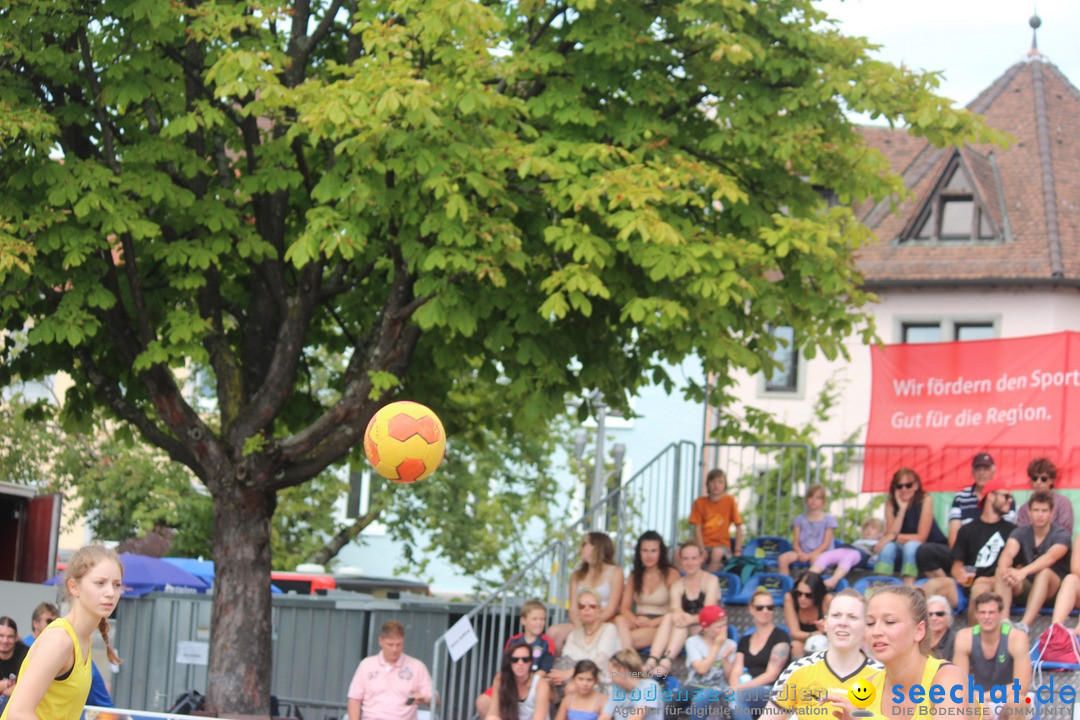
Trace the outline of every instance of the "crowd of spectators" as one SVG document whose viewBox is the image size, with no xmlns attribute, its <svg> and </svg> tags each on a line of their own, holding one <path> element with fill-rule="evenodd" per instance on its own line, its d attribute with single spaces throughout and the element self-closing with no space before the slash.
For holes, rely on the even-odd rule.
<svg viewBox="0 0 1080 720">
<path fill-rule="evenodd" d="M 685 663 L 684 683 L 698 694 L 715 689 L 735 720 L 750 720 L 765 711 L 779 679 L 831 652 L 854 663 L 859 651 L 874 662 L 874 645 L 837 650 L 850 644 L 847 620 L 833 638 L 826 633 L 830 608 L 836 596 L 863 598 L 849 589 L 839 592 L 855 569 L 890 576 L 912 593 L 894 602 L 909 608 L 917 641 L 928 659 L 921 672 L 953 672 L 951 663 L 987 686 L 1020 680 L 1026 691 L 1031 675 L 1029 626 L 1043 608 L 1052 606 L 1056 623 L 1080 606 L 1080 554 L 1074 552 L 1072 503 L 1052 489 L 1058 470 L 1046 457 L 1034 460 L 1026 468 L 1033 493 L 1019 509 L 1010 490 L 997 478 L 993 457 L 982 451 L 972 458 L 972 484 L 954 495 L 944 531 L 935 520 L 932 500 L 913 468 L 899 468 L 890 480 L 883 516 L 864 519 L 857 537 L 843 538 L 836 517 L 829 513 L 825 487 L 809 487 L 803 510 L 791 521 L 791 550 L 778 554 L 776 571 L 793 577 L 792 588 L 780 597 L 760 586 L 748 601 L 749 621 L 735 629 L 716 575 L 736 562 L 748 541 L 740 511 L 722 470 L 712 470 L 706 478 L 706 493 L 695 500 L 689 518 L 694 540 L 679 544 L 670 556 L 666 539 L 654 531 L 643 533 L 636 541 L 631 567 L 625 578 L 614 563 L 613 541 L 603 533 L 589 532 L 581 542 L 580 563 L 571 577 L 569 622 L 545 629 L 546 608 L 535 601 L 522 608 L 523 634 L 506 645 L 503 667 L 491 685 L 498 691 L 513 677 L 521 710 L 516 716 L 507 699 L 497 702 L 491 689 L 476 701 L 481 718 L 553 717 L 582 720 L 619 716 L 660 717 L 665 710 L 653 688 L 665 685 L 677 662 Z M 551 688 L 549 708 L 527 703 L 540 676 Z M 506 664 L 532 647 L 530 672 Z M 966 606 L 968 627 L 954 631 L 955 610 Z M 858 626 L 856 606 L 847 604 L 841 614 Z M 885 657 L 891 640 L 879 645 Z M 1020 620 L 1009 620 L 1013 606 Z"/>
</svg>

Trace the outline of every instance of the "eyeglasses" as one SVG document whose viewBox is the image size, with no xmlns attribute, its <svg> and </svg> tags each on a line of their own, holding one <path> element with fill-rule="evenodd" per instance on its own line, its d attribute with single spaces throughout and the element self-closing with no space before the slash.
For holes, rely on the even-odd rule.
<svg viewBox="0 0 1080 720">
<path fill-rule="evenodd" d="M 753 605 L 754 609 L 758 611 L 768 610 L 771 611 L 775 609 L 775 605 Z"/>
<path fill-rule="evenodd" d="M 907 483 L 897 483 L 896 488 L 899 489 L 909 489 L 914 487 L 918 484 L 915 481 Z"/>
<path fill-rule="evenodd" d="M 933 617 L 945 617 L 948 613 L 944 611 L 932 611 L 928 613 L 928 614 Z"/>
<path fill-rule="evenodd" d="M 813 598 L 813 593 L 809 592 L 805 592 L 796 590 L 795 592 L 795 596 L 809 599 Z"/>
<path fill-rule="evenodd" d="M 599 605 L 595 604 L 583 604 L 579 603 L 578 608 L 581 609 L 598 609 Z"/>
<path fill-rule="evenodd" d="M 1032 482 L 1050 482 L 1052 478 L 1048 475 L 1037 475 L 1030 478 Z"/>
<path fill-rule="evenodd" d="M 998 491 L 999 496 L 1010 501 L 1013 497 L 1011 493 L 1002 491 Z"/>
<path fill-rule="evenodd" d="M 531 663 L 532 657 L 514 656 L 511 659 L 511 664 L 526 663 Z"/>
</svg>

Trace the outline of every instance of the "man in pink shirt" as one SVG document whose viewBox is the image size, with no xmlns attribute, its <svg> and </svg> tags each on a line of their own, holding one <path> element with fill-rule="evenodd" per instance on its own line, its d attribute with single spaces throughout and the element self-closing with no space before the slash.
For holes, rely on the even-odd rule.
<svg viewBox="0 0 1080 720">
<path fill-rule="evenodd" d="M 400 622 L 391 620 L 383 624 L 379 637 L 380 653 L 364 658 L 359 664 L 348 690 L 348 720 L 417 720 L 417 706 L 431 704 L 432 682 L 428 670 L 420 660 L 404 654 L 404 629 Z"/>
</svg>

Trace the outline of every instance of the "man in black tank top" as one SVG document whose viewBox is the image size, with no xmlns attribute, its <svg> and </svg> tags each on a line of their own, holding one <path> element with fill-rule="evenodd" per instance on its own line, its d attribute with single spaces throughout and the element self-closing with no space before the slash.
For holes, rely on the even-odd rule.
<svg viewBox="0 0 1080 720">
<path fill-rule="evenodd" d="M 989 591 L 976 596 L 972 602 L 978 624 L 958 631 L 956 638 L 953 661 L 964 674 L 971 674 L 975 684 L 983 689 L 984 695 L 981 702 L 984 706 L 1000 705 L 1000 695 L 990 696 L 993 685 L 1008 686 L 1006 697 L 1018 715 L 1024 714 L 1024 698 L 1031 684 L 1032 667 L 1028 649 L 1028 635 L 1003 619 L 1004 602 L 1000 596 Z M 1017 679 L 1020 684 L 1019 705 L 1013 705 L 1014 696 L 1013 683 Z M 972 700 L 977 704 L 980 700 L 977 690 Z"/>
</svg>

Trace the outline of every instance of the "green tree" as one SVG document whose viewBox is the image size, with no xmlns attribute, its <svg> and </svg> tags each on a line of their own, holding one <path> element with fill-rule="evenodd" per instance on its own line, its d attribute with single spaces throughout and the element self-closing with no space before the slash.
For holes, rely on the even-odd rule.
<svg viewBox="0 0 1080 720">
<path fill-rule="evenodd" d="M 849 542 L 858 538 L 862 523 L 870 517 L 881 515 L 885 500 L 883 494 L 877 493 L 862 508 L 857 504 L 859 490 L 850 488 L 852 467 L 861 464 L 862 447 L 855 442 L 861 431 L 852 431 L 837 448 L 829 448 L 830 452 L 821 453 L 817 446 L 819 426 L 828 422 L 841 395 L 839 383 L 834 376 L 827 380 L 815 399 L 810 420 L 796 428 L 770 422 L 768 433 L 759 433 L 748 442 L 762 445 L 770 468 L 741 476 L 735 483 L 740 487 L 753 487 L 755 502 L 742 514 L 751 534 L 790 536 L 792 520 L 805 509 L 805 496 L 811 484 L 820 484 L 824 487 L 828 504 L 826 508 L 838 520 L 837 539 Z M 785 443 L 791 446 L 772 449 L 769 443 Z"/>
<path fill-rule="evenodd" d="M 732 368 L 766 369 L 775 343 L 764 329 L 771 320 L 794 326 L 804 353 L 836 356 L 853 330 L 871 336 L 852 251 L 869 238 L 846 204 L 903 190 L 882 156 L 865 148 L 845 111 L 883 116 L 941 144 L 989 138 L 980 121 L 934 95 L 935 78 L 872 60 L 865 40 L 843 37 L 808 0 L 610 0 L 606 2 L 426 0 L 243 2 L 230 0 L 16 0 L 0 7 L 0 320 L 6 332 L 26 331 L 26 344 L 6 344 L 0 355 L 0 382 L 68 370 L 74 379 L 64 411 L 76 419 L 102 406 L 199 477 L 213 500 L 216 568 L 208 695 L 221 711 L 267 713 L 269 692 L 271 520 L 281 491 L 305 483 L 351 453 L 374 409 L 396 394 L 438 407 L 452 437 L 476 424 L 540 436 L 567 396 L 596 387 L 616 406 L 645 382 L 672 383 L 660 366 L 696 352 L 721 379 L 713 400 L 725 402 Z M 198 369 L 215 398 L 215 412 L 206 416 L 185 396 L 179 368 Z M 818 189 L 834 191 L 844 205 L 827 208 Z M 450 392 L 461 382 L 481 390 L 461 398 Z M 313 359 L 341 358 L 325 373 Z M 469 501 L 456 495 L 448 513 Z"/>
</svg>

